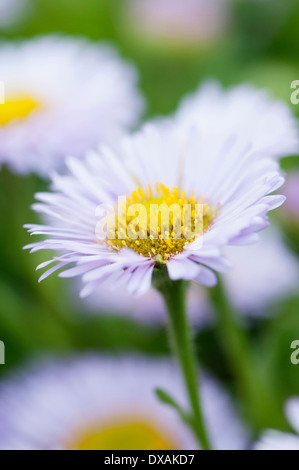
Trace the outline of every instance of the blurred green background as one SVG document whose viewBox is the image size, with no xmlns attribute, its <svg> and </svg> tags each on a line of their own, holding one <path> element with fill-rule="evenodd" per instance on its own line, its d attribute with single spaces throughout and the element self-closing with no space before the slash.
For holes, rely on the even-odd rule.
<svg viewBox="0 0 299 470">
<path fill-rule="evenodd" d="M 140 86 L 148 104 L 146 117 L 169 113 L 175 110 L 178 103 L 186 93 L 196 89 L 200 81 L 210 77 L 218 79 L 226 86 L 246 81 L 268 89 L 277 97 L 286 100 L 290 105 L 290 83 L 299 78 L 299 2 L 295 0 L 247 0 L 227 1 L 231 10 L 228 28 L 213 40 L 187 44 L 174 43 L 144 38 L 128 24 L 126 0 L 28 0 L 28 10 L 20 22 L 0 31 L 0 41 L 51 33 L 64 33 L 84 36 L 94 40 L 109 40 L 116 44 L 122 55 L 135 63 L 140 72 Z M 38 285 L 35 267 L 47 258 L 45 253 L 30 255 L 21 248 L 30 242 L 30 237 L 22 227 L 26 223 L 35 221 L 36 217 L 30 209 L 34 192 L 46 189 L 48 184 L 34 176 L 20 178 L 3 168 L 0 174 L 0 338 L 6 344 L 6 366 L 0 366 L 1 376 L 28 359 L 55 352 L 66 354 L 76 351 L 98 350 L 116 352 L 138 351 L 153 355 L 169 354 L 169 349 L 165 327 L 136 322 L 128 317 L 111 315 L 107 312 L 100 316 L 88 316 L 67 287 L 67 281 L 51 277 L 45 282 Z M 290 343 L 299 337 L 299 285 L 298 294 L 269 306 L 270 318 L 243 320 L 254 345 L 255 355 L 263 374 L 269 378 L 281 404 L 292 395 L 299 394 L 299 368 L 290 363 Z M 196 336 L 196 343 L 202 364 L 228 386 L 237 397 L 238 391 L 223 352 L 222 340 L 212 325 L 199 331 Z M 296 257 L 299 253 L 299 227 L 292 223 L 282 223 L 276 214 L 274 222 L 281 225 L 286 240 Z M 283 161 L 284 168 L 288 173 L 299 167 L 299 158 L 293 157 Z M 299 117 L 299 106 L 292 106 L 293 112 Z"/>
</svg>

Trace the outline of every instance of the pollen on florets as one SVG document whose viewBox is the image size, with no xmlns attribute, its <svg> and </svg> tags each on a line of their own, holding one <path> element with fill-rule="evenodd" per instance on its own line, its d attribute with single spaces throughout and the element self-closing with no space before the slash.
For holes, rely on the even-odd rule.
<svg viewBox="0 0 299 470">
<path fill-rule="evenodd" d="M 193 194 L 189 196 L 177 187 L 169 188 L 161 183 L 157 183 L 154 190 L 150 184 L 144 189 L 139 187 L 128 197 L 115 218 L 111 219 L 107 222 L 108 227 L 106 243 L 115 251 L 125 248 L 129 248 L 146 257 L 152 257 L 158 262 L 164 262 L 173 256 L 182 252 L 187 244 L 193 242 L 196 237 L 204 234 L 211 226 L 217 213 L 218 207 L 214 211 L 203 197 L 197 199 Z"/>
<path fill-rule="evenodd" d="M 21 95 L 19 96 L 9 97 L 5 99 L 3 104 L 1 105 L 0 122 L 0 126 L 4 126 L 17 119 L 24 119 L 28 117 L 32 112 L 41 107 L 41 103 L 35 98 L 28 95 Z"/>
</svg>

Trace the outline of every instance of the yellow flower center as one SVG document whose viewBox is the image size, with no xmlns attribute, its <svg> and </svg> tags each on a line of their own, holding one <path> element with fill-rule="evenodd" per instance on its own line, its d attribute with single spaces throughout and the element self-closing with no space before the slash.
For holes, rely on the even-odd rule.
<svg viewBox="0 0 299 470">
<path fill-rule="evenodd" d="M 78 435 L 66 448 L 76 450 L 174 450 L 178 447 L 166 436 L 161 433 L 151 424 L 138 420 L 120 420 L 111 423 L 103 427 L 90 429 Z"/>
<path fill-rule="evenodd" d="M 171 189 L 160 183 L 157 183 L 154 191 L 150 184 L 145 190 L 140 187 L 136 190 L 118 206 L 117 214 L 107 219 L 107 237 L 106 242 L 112 249 L 117 251 L 125 247 L 129 248 L 146 257 L 150 256 L 154 259 L 162 262 L 183 251 L 186 244 L 190 243 L 209 229 L 217 213 L 218 207 L 214 210 L 202 198 L 196 199 L 194 195 L 189 196 L 183 191 L 176 187 Z"/>
<path fill-rule="evenodd" d="M 34 110 L 38 109 L 42 106 L 39 101 L 33 97 L 29 95 L 18 95 L 6 99 L 4 104 L 0 104 L 0 125 L 4 126 L 12 121 L 16 119 L 23 119 L 30 115 Z"/>
</svg>

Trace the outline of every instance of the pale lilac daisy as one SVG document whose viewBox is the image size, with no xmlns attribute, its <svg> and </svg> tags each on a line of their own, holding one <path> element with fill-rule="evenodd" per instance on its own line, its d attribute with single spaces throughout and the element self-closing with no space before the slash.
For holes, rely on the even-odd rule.
<svg viewBox="0 0 299 470">
<path fill-rule="evenodd" d="M 226 135 L 233 132 L 246 141 L 251 142 L 254 149 L 265 152 L 266 156 L 283 157 L 299 153 L 299 125 L 287 104 L 282 101 L 273 99 L 267 91 L 256 88 L 248 84 L 244 84 L 225 90 L 216 81 L 207 81 L 201 85 L 197 91 L 182 100 L 175 117 L 180 125 L 195 125 L 199 128 L 201 135 L 219 139 L 219 134 Z"/>
<path fill-rule="evenodd" d="M 293 398 L 287 402 L 286 407 L 286 414 L 289 422 L 294 430 L 296 434 L 293 434 L 279 431 L 271 430 L 266 431 L 261 438 L 259 442 L 257 442 L 255 446 L 255 450 L 270 451 L 290 451 L 299 450 L 299 398 Z"/>
<path fill-rule="evenodd" d="M 176 42 L 181 45 L 185 43 L 198 43 L 210 41 L 221 35 L 227 29 L 230 13 L 229 0 L 129 0 L 126 4 L 126 18 L 130 25 L 137 30 L 140 34 L 149 38 L 155 41 L 161 41 Z"/>
<path fill-rule="evenodd" d="M 69 176 L 53 175 L 52 193 L 37 194 L 38 203 L 33 206 L 36 211 L 46 216 L 47 225 L 27 225 L 31 234 L 47 235 L 47 239 L 28 246 L 32 251 L 49 250 L 63 253 L 40 265 L 38 269 L 54 264 L 41 279 L 62 268 L 61 277 L 71 277 L 81 275 L 85 285 L 81 293 L 83 297 L 90 294 L 106 281 L 116 287 L 123 284 L 130 294 L 141 295 L 148 291 L 151 285 L 153 270 L 156 265 L 166 267 L 171 280 L 192 280 L 206 286 L 214 286 L 217 282 L 215 271 L 224 272 L 231 266 L 221 252 L 226 245 L 244 245 L 258 240 L 257 232 L 269 225 L 267 213 L 283 203 L 284 197 L 272 194 L 285 182 L 277 162 L 267 158 L 260 152 L 231 135 L 223 139 L 200 138 L 200 132 L 195 128 L 189 130 L 163 125 L 150 125 L 144 127 L 140 132 L 124 140 L 118 153 L 103 147 L 100 153 L 90 153 L 84 163 L 72 158 L 68 160 Z M 99 208 L 108 205 L 114 209 L 117 205 L 119 196 L 127 196 L 127 205 L 132 208 L 136 202 L 144 208 L 146 219 L 151 206 L 164 204 L 168 208 L 174 204 L 181 209 L 185 206 L 192 208 L 190 219 L 193 225 L 199 224 L 200 229 L 194 236 L 192 231 L 177 238 L 177 218 L 167 233 L 158 223 L 153 236 L 151 230 L 141 224 L 143 232 L 131 234 L 127 216 L 129 212 L 117 211 L 122 223 L 111 240 L 109 227 L 105 238 L 98 238 Z M 192 209 L 198 205 L 203 209 L 200 213 Z"/>
<path fill-rule="evenodd" d="M 51 170 L 63 167 L 65 156 L 70 154 L 81 158 L 86 151 L 102 143 L 113 145 L 121 135 L 137 124 L 143 106 L 143 102 L 137 90 L 137 75 L 135 69 L 120 57 L 114 48 L 104 43 L 92 43 L 84 39 L 55 36 L 43 36 L 19 43 L 1 43 L 0 48 L 0 80 L 4 83 L 5 93 L 5 103 L 0 105 L 0 164 L 6 163 L 16 172 L 24 173 L 35 172 L 47 177 Z"/>
<path fill-rule="evenodd" d="M 9 378 L 0 383 L 0 449 L 11 450 L 180 450 L 190 450 L 199 448 L 191 432 L 181 421 L 175 410 L 159 402 L 153 391 L 159 386 L 172 393 L 182 407 L 186 406 L 183 386 L 175 368 L 165 360 L 155 360 L 134 357 L 124 358 L 113 358 L 87 355 L 68 360 L 57 359 L 40 363 Z M 240 450 L 248 445 L 248 433 L 237 416 L 230 399 L 214 379 L 205 376 L 202 381 L 202 390 L 204 410 L 214 448 Z"/>
<path fill-rule="evenodd" d="M 146 324 L 161 325 L 165 324 L 167 320 L 167 316 L 164 303 L 160 294 L 153 288 L 152 288 L 141 297 L 131 296 L 126 290 L 125 286 L 118 286 L 117 291 L 117 296 L 113 294 L 114 286 L 105 284 L 103 286 L 99 285 L 95 292 L 81 301 L 82 309 L 89 315 L 94 315 L 105 314 L 121 316 L 123 315 L 131 317 L 135 320 Z M 188 314 L 194 327 L 201 328 L 211 323 L 212 318 L 211 315 L 212 310 L 209 304 L 207 292 L 197 284 L 192 283 L 187 293 L 187 308 Z M 71 293 L 74 296 L 78 290 L 78 281 L 71 284 Z"/>
</svg>

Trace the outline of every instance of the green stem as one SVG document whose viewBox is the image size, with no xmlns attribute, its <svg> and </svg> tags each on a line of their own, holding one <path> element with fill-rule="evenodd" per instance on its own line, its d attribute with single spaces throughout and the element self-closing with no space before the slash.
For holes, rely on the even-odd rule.
<svg viewBox="0 0 299 470">
<path fill-rule="evenodd" d="M 156 270 L 154 276 L 154 284 L 156 288 L 162 295 L 167 307 L 169 319 L 169 326 L 171 337 L 173 350 L 179 362 L 185 382 L 187 392 L 191 410 L 190 414 L 191 416 L 192 429 L 195 433 L 200 445 L 203 450 L 210 450 L 211 448 L 207 432 L 205 427 L 203 415 L 201 407 L 199 392 L 198 373 L 192 339 L 191 331 L 186 310 L 186 295 L 188 283 L 184 281 L 171 281 L 168 276 L 166 269 L 162 267 Z"/>
<path fill-rule="evenodd" d="M 257 357 L 253 353 L 252 346 L 247 334 L 246 330 L 242 327 L 239 316 L 230 303 L 220 279 L 218 285 L 211 290 L 211 299 L 214 306 L 218 321 L 217 326 L 224 351 L 230 364 L 232 372 L 235 376 L 241 396 L 245 401 L 250 419 L 258 430 L 268 427 L 282 427 L 285 423 L 280 410 L 280 405 L 276 399 L 274 387 L 271 386 L 271 382 Z"/>
</svg>

